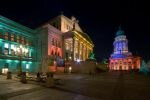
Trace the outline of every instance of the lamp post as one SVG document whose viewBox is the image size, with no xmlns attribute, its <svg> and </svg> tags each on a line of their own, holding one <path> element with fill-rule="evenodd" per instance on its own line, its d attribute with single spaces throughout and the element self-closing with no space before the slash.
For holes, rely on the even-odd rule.
<svg viewBox="0 0 150 100">
<path fill-rule="evenodd" d="M 20 76 L 22 72 L 22 45 L 21 45 L 17 48 L 17 52 L 19 52 L 19 61 L 18 72 L 18 76 Z"/>
<path fill-rule="evenodd" d="M 17 51 L 19 54 L 19 64 L 18 71 L 18 75 L 21 75 L 22 71 L 22 57 L 25 52 L 25 54 L 28 53 L 28 49 L 25 49 L 24 46 L 23 48 L 21 44 L 17 49 Z"/>
</svg>

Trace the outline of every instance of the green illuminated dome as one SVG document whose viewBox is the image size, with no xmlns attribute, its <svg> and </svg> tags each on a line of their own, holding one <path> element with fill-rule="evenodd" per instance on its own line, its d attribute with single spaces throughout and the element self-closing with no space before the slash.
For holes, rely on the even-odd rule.
<svg viewBox="0 0 150 100">
<path fill-rule="evenodd" d="M 124 35 L 125 32 L 121 29 L 121 26 L 119 26 L 119 30 L 116 32 L 116 36 Z"/>
</svg>

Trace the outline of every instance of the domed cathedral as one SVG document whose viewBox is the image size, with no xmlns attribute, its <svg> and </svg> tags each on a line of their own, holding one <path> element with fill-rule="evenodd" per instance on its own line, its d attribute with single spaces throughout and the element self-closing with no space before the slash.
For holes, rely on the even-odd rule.
<svg viewBox="0 0 150 100">
<path fill-rule="evenodd" d="M 67 17 L 62 14 L 49 21 L 51 22 L 49 23 L 55 27 L 55 28 L 59 29 L 62 33 L 63 52 L 62 55 L 63 53 L 63 57 L 66 61 L 70 60 L 68 61 L 85 61 L 88 57 L 91 52 L 93 52 L 93 49 L 94 45 L 92 41 L 88 35 L 84 32 L 83 31 L 80 26 L 79 23 L 79 21 L 73 16 L 70 18 Z"/>
<path fill-rule="evenodd" d="M 133 56 L 131 52 L 129 52 L 128 47 L 128 41 L 126 37 L 125 33 L 121 28 L 121 26 L 119 26 L 119 28 L 117 32 L 116 31 L 116 36 L 113 44 L 114 48 L 114 50 L 109 59 L 109 69 L 112 70 L 135 70 L 140 69 L 140 63 L 141 59 L 140 61 L 141 58 L 138 56 Z"/>
</svg>

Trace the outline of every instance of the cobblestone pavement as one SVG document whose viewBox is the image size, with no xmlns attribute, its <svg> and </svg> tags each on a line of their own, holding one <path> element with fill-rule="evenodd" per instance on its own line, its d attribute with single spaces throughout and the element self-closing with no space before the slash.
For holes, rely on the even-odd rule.
<svg viewBox="0 0 150 100">
<path fill-rule="evenodd" d="M 27 99 L 30 100 L 149 100 L 150 98 L 150 76 L 146 76 L 133 73 L 123 74 L 125 73 L 102 73 L 100 74 L 94 75 L 74 74 L 60 74 L 54 75 L 54 78 L 59 79 L 61 79 L 60 84 L 57 84 L 56 87 L 52 88 L 47 88 L 45 87 L 45 83 L 41 83 L 33 81 L 29 81 L 27 82 L 29 83 L 25 84 L 20 83 L 18 79 L 14 78 L 11 80 L 6 80 L 6 76 L 1 76 L 0 74 L 0 100 L 23 100 Z"/>
<path fill-rule="evenodd" d="M 99 100 L 95 98 L 91 99 L 93 98 L 90 97 L 74 93 L 60 89 L 56 87 L 52 88 L 49 88 L 45 87 L 45 83 L 40 83 L 32 81 L 28 81 L 28 83 L 27 84 L 23 84 L 20 82 L 18 81 L 20 80 L 14 77 L 12 80 L 8 80 L 7 81 L 6 76 L 2 75 L 1 77 L 0 75 L 0 100 L 44 100 L 42 99 L 49 100 L 92 100 L 90 99 L 95 100 Z"/>
</svg>

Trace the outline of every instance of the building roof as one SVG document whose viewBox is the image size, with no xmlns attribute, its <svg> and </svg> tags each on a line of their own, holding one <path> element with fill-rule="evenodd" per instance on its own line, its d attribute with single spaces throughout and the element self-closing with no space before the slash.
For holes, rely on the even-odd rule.
<svg viewBox="0 0 150 100">
<path fill-rule="evenodd" d="M 68 22 L 70 23 L 74 23 L 74 21 L 76 26 L 75 29 L 81 32 L 83 32 L 83 31 L 80 26 L 78 22 L 78 20 L 76 20 L 76 19 L 73 15 L 72 18 L 69 18 L 62 14 L 61 14 L 48 21 L 50 24 L 54 21 L 59 19 L 61 21 L 63 19 L 64 19 Z M 60 22 L 60 24 L 61 24 L 61 23 Z"/>
<path fill-rule="evenodd" d="M 94 45 L 91 39 L 88 35 L 88 34 L 74 30 L 70 31 L 69 31 L 63 34 L 65 36 L 70 37 L 77 33 L 78 34 L 85 38 L 90 44 L 94 46 Z"/>
<path fill-rule="evenodd" d="M 85 34 L 87 33 L 77 31 L 78 33 L 84 37 L 92 44 L 93 44 L 93 42 L 89 36 L 87 35 L 89 34 Z"/>
<path fill-rule="evenodd" d="M 0 27 L 4 27 L 5 29 L 5 27 L 9 28 L 15 32 L 18 33 L 22 34 L 26 36 L 33 37 L 34 33 L 36 33 L 36 31 L 29 28 L 20 24 L 9 19 L 0 15 Z"/>
</svg>

